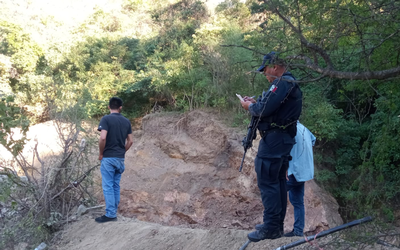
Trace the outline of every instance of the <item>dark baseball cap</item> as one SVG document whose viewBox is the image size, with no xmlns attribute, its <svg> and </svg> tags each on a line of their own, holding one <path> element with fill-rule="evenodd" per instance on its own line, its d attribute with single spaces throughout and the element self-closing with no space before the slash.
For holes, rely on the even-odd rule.
<svg viewBox="0 0 400 250">
<path fill-rule="evenodd" d="M 267 65 L 272 64 L 273 64 L 276 58 L 276 53 L 272 51 L 273 52 L 267 53 L 269 54 L 264 55 L 263 59 L 262 64 L 257 70 L 257 71 L 262 72 L 263 72 L 264 69 Z"/>
</svg>

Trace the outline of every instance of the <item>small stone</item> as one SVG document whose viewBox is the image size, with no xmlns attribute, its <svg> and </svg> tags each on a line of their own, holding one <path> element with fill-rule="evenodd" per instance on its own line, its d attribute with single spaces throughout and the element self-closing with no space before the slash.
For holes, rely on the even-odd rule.
<svg viewBox="0 0 400 250">
<path fill-rule="evenodd" d="M 233 225 L 231 226 L 243 227 L 243 225 L 238 221 L 236 220 L 231 223 Z"/>
<path fill-rule="evenodd" d="M 78 208 L 76 213 L 77 213 L 78 216 L 80 216 L 86 213 L 88 210 L 85 206 L 81 204 Z"/>
<path fill-rule="evenodd" d="M 47 246 L 43 241 L 39 246 L 34 249 L 37 250 L 42 250 L 46 249 Z"/>
</svg>

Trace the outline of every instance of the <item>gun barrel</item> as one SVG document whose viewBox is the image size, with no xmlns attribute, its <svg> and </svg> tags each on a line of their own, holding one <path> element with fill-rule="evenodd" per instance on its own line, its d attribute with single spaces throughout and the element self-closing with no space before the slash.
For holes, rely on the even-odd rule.
<svg viewBox="0 0 400 250">
<path fill-rule="evenodd" d="M 247 149 L 245 149 L 244 154 L 242 158 L 241 164 L 239 170 L 239 172 L 241 172 L 243 165 L 245 157 L 245 156 Z"/>
</svg>

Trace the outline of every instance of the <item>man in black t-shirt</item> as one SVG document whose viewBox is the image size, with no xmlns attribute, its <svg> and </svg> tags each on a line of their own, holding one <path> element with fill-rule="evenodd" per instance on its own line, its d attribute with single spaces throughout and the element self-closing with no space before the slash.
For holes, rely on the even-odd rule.
<svg viewBox="0 0 400 250">
<path fill-rule="evenodd" d="M 120 188 L 119 184 L 121 179 L 121 175 L 125 170 L 124 162 L 125 152 L 133 145 L 131 124 L 129 120 L 120 114 L 122 107 L 122 100 L 117 97 L 112 97 L 109 102 L 109 106 L 110 114 L 103 117 L 100 122 L 98 129 L 101 132 L 99 142 L 99 159 L 101 162 L 102 188 L 106 205 L 106 214 L 95 219 L 96 222 L 100 223 L 117 220 L 117 211 L 120 199 Z"/>
</svg>

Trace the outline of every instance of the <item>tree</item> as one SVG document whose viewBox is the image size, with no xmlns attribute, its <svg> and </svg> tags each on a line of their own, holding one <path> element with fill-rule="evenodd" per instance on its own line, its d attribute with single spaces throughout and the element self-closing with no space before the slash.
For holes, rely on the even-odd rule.
<svg viewBox="0 0 400 250">
<path fill-rule="evenodd" d="M 39 59 L 39 57 L 43 55 L 43 51 L 30 37 L 27 33 L 23 32 L 22 28 L 17 25 L 4 21 L 0 21 L 0 53 L 5 55 L 10 56 L 13 63 L 18 71 L 19 74 L 22 74 L 26 72 L 31 72 L 35 70 L 37 62 Z"/>
<path fill-rule="evenodd" d="M 260 27 L 252 33 L 255 41 L 266 40 L 266 44 L 254 43 L 248 45 L 263 50 L 261 46 L 281 52 L 279 56 L 287 60 L 291 69 L 296 71 L 300 77 L 299 82 L 305 92 L 306 105 L 301 119 L 320 137 L 319 152 L 333 157 L 323 157 L 324 170 L 317 172 L 317 178 L 321 181 L 334 181 L 328 187 L 345 207 L 351 208 L 344 213 L 351 217 L 366 211 L 372 211 L 393 220 L 393 210 L 397 209 L 400 193 L 395 187 L 400 184 L 398 173 L 399 162 L 397 140 L 400 134 L 396 126 L 399 121 L 400 107 L 398 101 L 400 94 L 398 79 L 400 75 L 400 30 L 398 26 L 400 3 L 392 0 L 354 1 L 315 1 L 303 0 L 289 1 L 250 1 L 254 15 L 261 15 Z M 310 92 L 325 98 L 310 97 Z M 322 107 L 328 107 L 324 112 L 318 112 Z M 326 118 L 327 111 L 334 115 Z M 313 125 L 320 123 L 318 128 Z"/>
<path fill-rule="evenodd" d="M 27 150 L 21 151 L 27 146 L 26 134 L 29 122 L 21 110 L 12 103 L 12 98 L 0 101 L 0 144 L 13 155 L 11 160 L 0 160 L 0 199 L 3 208 L 1 212 L 2 218 L 0 241 L 0 248 L 11 248 L 15 242 L 25 241 L 35 246 L 48 237 L 51 232 L 59 229 L 73 212 L 79 204 L 86 203 L 86 205 L 94 202 L 94 196 L 88 191 L 94 187 L 89 173 L 100 165 L 95 165 L 89 160 L 90 156 L 86 149 L 92 147 L 94 140 L 86 132 L 82 125 L 82 120 L 85 116 L 82 107 L 78 105 L 66 108 L 61 112 L 52 109 L 53 123 L 58 134 L 58 138 L 37 138 Z M 50 140 L 57 141 L 60 149 L 53 148 L 55 153 L 44 156 L 39 153 L 38 147 L 39 141 Z M 13 138 L 17 128 L 21 129 L 21 140 Z"/>
<path fill-rule="evenodd" d="M 29 121 L 25 115 L 23 109 L 22 109 L 14 103 L 14 96 L 8 96 L 4 97 L 0 96 L 0 144 L 2 145 L 15 156 L 19 154 L 22 150 L 25 143 L 26 137 L 26 133 L 29 128 Z M 18 139 L 13 138 L 14 133 L 13 128 L 19 128 L 21 131 L 22 137 Z"/>
<path fill-rule="evenodd" d="M 400 75 L 399 57 L 400 33 L 398 26 L 400 5 L 398 1 L 389 0 L 362 2 L 334 1 L 336 2 L 298 0 L 294 2 L 264 0 L 256 2 L 260 5 L 252 8 L 258 12 L 267 10 L 268 20 L 264 27 L 265 37 L 276 37 L 275 44 L 291 62 L 291 67 L 306 70 L 311 74 L 316 73 L 318 77 L 330 77 L 340 79 L 361 80 L 386 79 Z M 276 17 L 280 19 L 280 22 L 269 22 Z"/>
</svg>

